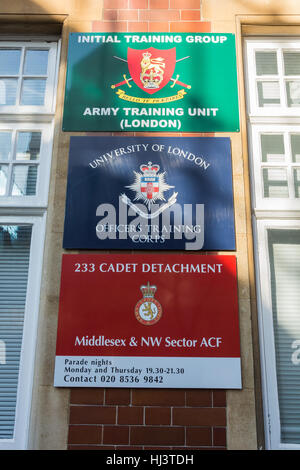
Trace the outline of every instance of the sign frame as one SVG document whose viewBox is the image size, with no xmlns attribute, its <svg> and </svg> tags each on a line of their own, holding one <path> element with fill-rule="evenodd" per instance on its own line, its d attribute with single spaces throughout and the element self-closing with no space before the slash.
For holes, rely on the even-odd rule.
<svg viewBox="0 0 300 470">
<path fill-rule="evenodd" d="M 242 388 L 236 265 L 236 257 L 232 255 L 134 255 L 64 254 L 62 260 L 62 269 L 54 386 L 61 387 L 199 388 Z M 153 317 L 148 317 L 150 310 Z"/>
<path fill-rule="evenodd" d="M 108 33 L 101 32 L 87 33 L 70 33 L 63 119 L 63 131 L 72 132 L 94 131 L 151 132 L 239 132 L 239 114 L 235 34 L 221 33 Z"/>
<path fill-rule="evenodd" d="M 231 251 L 236 249 L 230 137 L 131 137 L 117 136 L 111 137 L 71 136 L 63 245 L 65 249 L 153 250 Z M 150 189 L 142 188 L 144 175 L 151 190 L 151 197 L 161 196 L 157 199 L 148 199 Z M 152 165 L 151 172 L 146 168 L 150 160 Z"/>
</svg>

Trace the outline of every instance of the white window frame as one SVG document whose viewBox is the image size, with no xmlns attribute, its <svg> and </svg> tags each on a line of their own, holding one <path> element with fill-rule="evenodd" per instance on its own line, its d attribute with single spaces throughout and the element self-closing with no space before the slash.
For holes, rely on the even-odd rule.
<svg viewBox="0 0 300 470">
<path fill-rule="evenodd" d="M 300 122 L 299 115 L 300 107 L 288 107 L 286 102 L 285 89 L 285 80 L 283 72 L 283 62 L 281 52 L 287 49 L 291 50 L 300 51 L 300 43 L 290 39 L 285 38 L 274 40 L 273 43 L 271 39 L 259 38 L 245 41 L 245 63 L 247 68 L 248 76 L 252 76 L 253 79 L 247 83 L 248 94 L 249 98 L 249 119 L 270 116 L 271 120 L 273 115 L 277 118 L 284 118 L 287 116 L 295 118 Z M 279 81 L 280 89 L 280 106 L 273 106 L 259 107 L 258 102 L 258 97 L 256 89 L 256 83 L 262 79 L 273 81 Z M 257 76 L 252 72 L 256 70 L 255 57 L 255 52 L 258 48 L 260 52 L 269 51 L 279 51 L 277 55 L 278 59 L 279 72 L 278 75 L 269 75 Z M 298 76 L 288 76 L 287 81 L 294 78 L 300 81 L 300 77 Z M 280 70 L 282 73 L 280 76 Z"/>
<path fill-rule="evenodd" d="M 300 444 L 283 444 L 280 440 L 280 421 L 275 352 L 272 305 L 270 262 L 268 239 L 268 229 L 275 229 L 285 230 L 294 229 L 300 230 L 300 198 L 263 198 L 261 166 L 273 166 L 261 161 L 260 133 L 272 133 L 276 134 L 300 132 L 300 107 L 288 107 L 286 104 L 283 74 L 280 80 L 280 96 L 281 106 L 259 107 L 257 102 L 255 51 L 285 50 L 289 49 L 300 51 L 300 37 L 297 41 L 286 38 L 250 38 L 244 38 L 244 63 L 247 78 L 245 82 L 248 112 L 249 163 L 251 180 L 252 220 L 254 247 L 259 335 L 262 375 L 263 411 L 264 415 L 266 448 L 271 450 L 300 450 Z M 283 70 L 282 56 L 278 52 L 279 62 L 278 60 L 279 69 Z M 264 75 L 263 79 L 275 79 L 275 75 L 269 76 Z M 286 155 L 291 155 L 289 147 L 285 147 Z M 289 161 L 289 164 L 297 167 L 298 163 Z M 285 136 L 285 145 L 289 145 Z M 289 175 L 289 184 L 293 184 Z M 287 167 L 283 162 L 282 167 Z"/>
<path fill-rule="evenodd" d="M 0 225 L 30 225 L 32 229 L 30 248 L 30 254 L 24 320 L 24 325 L 19 370 L 19 376 L 15 417 L 14 435 L 13 439 L 0 439 L 0 450 L 22 450 L 27 448 L 30 411 L 34 370 L 34 359 L 37 334 L 37 329 L 42 269 L 42 264 L 44 245 L 46 222 L 46 211 L 43 216 L 0 216 Z"/>
<path fill-rule="evenodd" d="M 261 123 L 257 124 L 253 124 L 249 128 L 249 140 L 251 148 L 251 154 L 253 155 L 251 172 L 252 180 L 252 197 L 255 213 L 266 211 L 275 214 L 286 212 L 286 216 L 291 216 L 290 212 L 299 211 L 300 205 L 300 198 L 295 197 L 292 172 L 292 167 L 296 168 L 300 168 L 300 162 L 291 162 L 291 154 L 290 143 L 288 135 L 298 133 L 300 136 L 300 125 L 276 124 L 265 124 Z M 277 168 L 281 167 L 287 169 L 287 176 L 288 186 L 291 191 L 289 198 L 277 198 L 263 197 L 263 191 L 262 168 L 272 168 Z M 276 163 L 262 162 L 261 155 L 261 151 L 260 138 L 261 134 L 283 134 L 286 153 L 286 158 L 285 162 Z M 290 155 L 290 161 L 288 158 Z"/>
<path fill-rule="evenodd" d="M 0 122 L 0 131 L 11 131 L 14 133 L 18 131 L 39 131 L 42 133 L 40 153 L 38 164 L 38 168 L 36 188 L 36 194 L 33 196 L 0 196 L 0 202 L 1 206 L 10 207 L 47 207 L 49 184 L 49 180 L 51 165 L 52 146 L 53 136 L 53 123 L 26 123 L 20 122 L 8 123 Z M 9 162 L 3 161 L 2 165 L 6 165 Z M 18 164 L 22 164 L 21 160 Z M 27 164 L 31 164 L 29 160 Z"/>
<path fill-rule="evenodd" d="M 1 48 L 13 49 L 14 48 L 22 48 L 22 52 L 20 70 L 22 70 L 24 59 L 24 52 L 25 48 L 49 50 L 48 63 L 48 69 L 50 72 L 47 76 L 45 92 L 45 101 L 44 106 L 16 105 L 0 105 L 0 116 L 4 114 L 22 114 L 20 115 L 44 114 L 53 113 L 55 104 L 55 93 L 52 91 L 55 90 L 56 74 L 56 63 L 58 48 L 58 42 L 51 42 L 45 41 L 41 42 L 33 41 L 29 41 L 25 39 L 24 41 L 1 41 L 0 44 Z M 21 74 L 8 76 L 6 78 L 18 78 Z M 18 83 L 17 96 L 20 96 L 20 83 Z M 46 76 L 39 75 L 35 77 L 46 78 Z M 29 77 L 34 77 L 33 75 Z"/>
<path fill-rule="evenodd" d="M 46 87 L 45 106 L 6 106 L 0 105 L 0 130 L 8 129 L 33 131 L 42 130 L 42 137 L 36 196 L 0 196 L 0 225 L 32 225 L 26 301 L 25 305 L 24 324 L 20 361 L 15 420 L 14 435 L 13 439 L 0 439 L 0 450 L 27 450 L 29 437 L 29 428 L 34 372 L 35 346 L 36 348 L 41 282 L 43 265 L 44 247 L 52 154 L 54 127 L 54 121 L 61 42 L 59 38 L 53 37 L 38 39 L 25 37 L 19 40 L 15 39 L 0 41 L 0 47 L 16 48 L 21 47 L 49 49 L 49 59 L 48 66 L 49 74 Z"/>
<path fill-rule="evenodd" d="M 256 270 L 259 316 L 260 342 L 262 373 L 263 390 L 264 400 L 264 417 L 266 429 L 266 445 L 268 449 L 295 450 L 300 450 L 300 444 L 285 444 L 280 442 L 280 426 L 279 403 L 277 381 L 275 349 L 274 336 L 272 301 L 271 283 L 264 280 L 271 279 L 270 264 L 270 256 L 268 242 L 268 230 L 272 229 L 289 230 L 300 230 L 300 220 L 289 220 L 267 219 L 257 220 L 254 218 L 253 222 L 255 246 L 257 247 L 256 258 Z M 300 364 L 299 369 L 300 375 Z"/>
</svg>

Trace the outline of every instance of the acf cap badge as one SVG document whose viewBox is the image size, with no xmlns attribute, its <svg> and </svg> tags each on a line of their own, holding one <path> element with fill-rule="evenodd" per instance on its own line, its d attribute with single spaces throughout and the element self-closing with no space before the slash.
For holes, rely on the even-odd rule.
<svg viewBox="0 0 300 470">
<path fill-rule="evenodd" d="M 152 325 L 158 322 L 162 315 L 162 309 L 161 305 L 154 297 L 157 287 L 153 285 L 151 285 L 148 281 L 147 285 L 141 285 L 140 289 L 143 295 L 143 298 L 139 300 L 135 307 L 135 311 L 134 312 L 136 317 L 138 321 L 144 325 Z"/>
</svg>

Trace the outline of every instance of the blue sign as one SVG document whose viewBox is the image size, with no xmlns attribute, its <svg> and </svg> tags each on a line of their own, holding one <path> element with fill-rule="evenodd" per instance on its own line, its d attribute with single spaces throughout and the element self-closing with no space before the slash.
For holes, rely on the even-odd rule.
<svg viewBox="0 0 300 470">
<path fill-rule="evenodd" d="M 235 250 L 235 235 L 233 201 L 230 139 L 221 137 L 87 137 L 70 137 L 70 149 L 63 248 L 67 249 L 168 250 Z"/>
</svg>

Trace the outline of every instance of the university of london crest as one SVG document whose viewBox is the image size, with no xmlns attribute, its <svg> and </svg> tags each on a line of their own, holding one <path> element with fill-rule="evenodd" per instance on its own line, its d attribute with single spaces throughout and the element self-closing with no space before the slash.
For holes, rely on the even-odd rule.
<svg viewBox="0 0 300 470">
<path fill-rule="evenodd" d="M 175 187 L 166 183 L 165 178 L 165 172 L 159 173 L 160 166 L 149 161 L 148 163 L 140 166 L 141 173 L 134 171 L 135 178 L 133 183 L 126 187 L 135 192 L 135 197 L 133 201 L 141 201 L 147 208 L 151 215 L 143 211 L 128 198 L 125 194 L 121 195 L 123 202 L 130 206 L 140 215 L 145 218 L 154 218 L 176 202 L 177 195 L 178 193 L 173 192 L 173 195 L 166 201 L 163 193 Z M 151 212 L 151 206 L 159 201 L 163 201 L 165 203 L 153 212 Z"/>
</svg>

